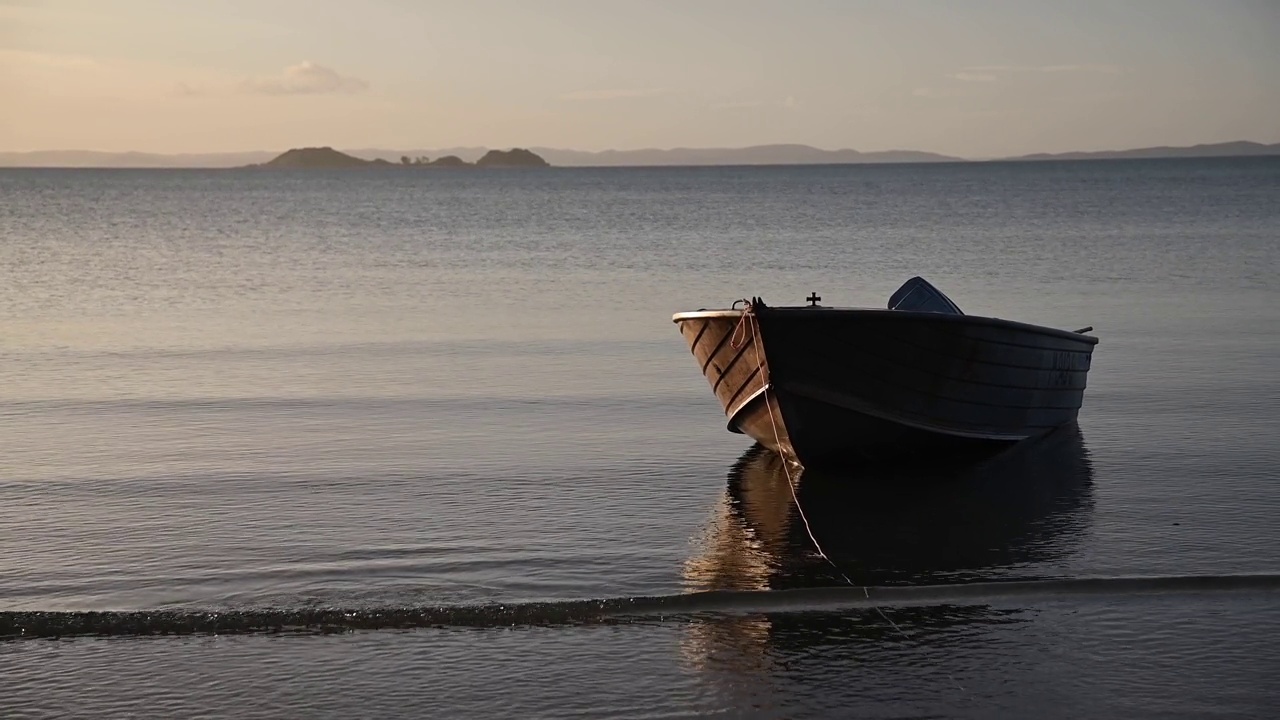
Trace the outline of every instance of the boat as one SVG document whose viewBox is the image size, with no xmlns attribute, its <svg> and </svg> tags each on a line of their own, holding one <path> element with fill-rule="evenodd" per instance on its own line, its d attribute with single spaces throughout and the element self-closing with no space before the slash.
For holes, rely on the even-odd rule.
<svg viewBox="0 0 1280 720">
<path fill-rule="evenodd" d="M 803 306 L 769 306 L 760 298 L 736 301 L 728 308 L 676 313 L 673 317 L 727 418 L 727 430 L 747 436 L 798 466 L 836 468 L 874 462 L 978 460 L 1077 421 L 1097 340 L 1090 326 L 1073 331 L 963 313 L 953 301 L 922 277 L 912 277 L 893 293 L 886 308 L 827 307 L 814 292 Z"/>
</svg>

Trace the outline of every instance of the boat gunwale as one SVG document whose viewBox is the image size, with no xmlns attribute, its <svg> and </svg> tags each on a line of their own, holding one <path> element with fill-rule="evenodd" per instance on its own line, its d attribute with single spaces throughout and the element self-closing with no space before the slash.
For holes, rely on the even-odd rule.
<svg viewBox="0 0 1280 720">
<path fill-rule="evenodd" d="M 923 320 L 966 324 L 1013 329 L 1065 339 L 1070 339 L 1090 345 L 1098 345 L 1099 338 L 1092 335 L 1018 321 L 978 315 L 959 315 L 926 311 L 913 311 L 872 308 L 811 306 L 767 307 L 766 312 L 783 314 L 800 313 L 824 313 L 858 315 L 883 314 Z M 745 309 L 711 309 L 676 313 L 672 317 L 672 321 L 678 324 L 689 320 L 718 318 L 741 317 Z"/>
</svg>

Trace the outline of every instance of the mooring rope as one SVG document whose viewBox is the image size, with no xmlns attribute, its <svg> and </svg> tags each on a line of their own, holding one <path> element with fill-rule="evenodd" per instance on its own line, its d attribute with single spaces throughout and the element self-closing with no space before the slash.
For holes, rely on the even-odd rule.
<svg viewBox="0 0 1280 720">
<path fill-rule="evenodd" d="M 757 362 L 759 376 L 765 379 L 762 395 L 767 410 L 775 440 L 775 446 L 780 456 L 792 499 L 806 532 L 816 551 L 848 585 L 861 589 L 866 599 L 871 600 L 867 586 L 854 583 L 848 576 L 825 552 L 815 535 L 799 500 L 790 466 L 790 462 L 782 448 L 778 426 L 769 397 L 771 385 L 765 370 L 760 352 L 758 322 L 751 302 L 746 302 L 738 327 L 743 326 L 744 322 L 750 329 L 754 352 Z M 871 606 L 881 618 L 906 640 L 912 639 L 876 604 L 872 602 Z M 963 688 L 948 672 L 948 677 L 957 688 L 964 692 Z M 735 337 L 738 331 L 737 326 L 734 332 Z"/>
<path fill-rule="evenodd" d="M 770 421 L 777 451 L 781 457 L 790 492 L 797 511 L 808 536 L 819 556 L 829 564 L 850 586 L 861 587 L 869 600 L 869 594 L 865 586 L 857 586 L 825 552 L 815 535 L 799 501 L 790 467 L 790 462 L 782 448 L 779 429 L 770 400 L 770 383 L 766 378 L 762 395 Z M 767 377 L 760 352 L 758 325 L 751 304 L 746 304 L 739 325 L 743 325 L 743 320 L 750 329 L 752 342 L 760 377 Z M 887 622 L 893 623 L 886 617 Z"/>
<path fill-rule="evenodd" d="M 744 310 L 730 337 L 730 345 L 732 349 L 739 350 L 743 347 L 747 338 L 744 332 L 740 342 L 739 334 L 744 328 L 749 317 L 753 317 L 752 312 L 752 303 L 746 299 L 735 301 L 734 306 L 739 302 L 744 303 Z M 757 359 L 759 362 L 759 355 L 757 350 Z M 754 339 L 754 329 L 751 337 Z"/>
</svg>

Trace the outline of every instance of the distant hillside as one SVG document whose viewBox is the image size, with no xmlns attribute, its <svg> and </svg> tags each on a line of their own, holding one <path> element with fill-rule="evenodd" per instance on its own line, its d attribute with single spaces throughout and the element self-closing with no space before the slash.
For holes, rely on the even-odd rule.
<svg viewBox="0 0 1280 720">
<path fill-rule="evenodd" d="M 252 168 L 318 169 L 337 169 L 379 167 L 422 168 L 547 167 L 548 163 L 542 158 L 529 150 L 514 148 L 508 151 L 491 150 L 473 165 L 454 155 L 448 155 L 432 161 L 425 155 L 412 160 L 407 156 L 401 156 L 399 164 L 380 157 L 368 160 L 350 155 L 326 146 L 291 149 L 267 162 L 246 166 Z"/>
<path fill-rule="evenodd" d="M 360 168 L 375 165 L 389 165 L 388 161 L 380 160 L 373 162 L 349 155 L 326 146 L 324 147 L 312 147 L 291 149 L 269 161 L 252 167 L 275 168 Z"/>
<path fill-rule="evenodd" d="M 520 148 L 514 148 L 509 151 L 491 150 L 474 163 L 478 167 L 546 167 L 550 164 L 538 155 L 528 150 Z"/>
<path fill-rule="evenodd" d="M 905 150 L 862 152 L 851 150 L 822 150 L 805 144 L 752 146 L 740 148 L 611 150 L 597 152 L 535 147 L 524 151 L 540 159 L 545 165 L 598 167 L 617 166 L 829 164 L 958 161 L 962 159 L 933 153 Z M 166 167 L 209 168 L 254 165 L 287 166 L 294 162 L 310 163 L 300 157 L 272 164 L 278 157 L 276 153 L 262 152 L 169 155 L 140 153 L 110 153 L 90 151 L 42 151 L 26 153 L 0 153 L 0 167 L 130 167 L 151 168 Z M 380 160 L 399 165 L 401 158 L 437 157 L 427 165 L 452 167 L 474 163 L 479 165 L 491 150 L 483 147 L 456 147 L 452 148 L 401 150 L 368 148 L 333 151 L 355 160 Z M 324 160 L 316 156 L 317 163 L 308 167 L 355 167 L 349 160 Z M 485 161 L 483 166 L 523 165 L 521 161 L 512 161 L 508 158 Z M 450 155 L 457 160 L 446 160 Z"/>
<path fill-rule="evenodd" d="M 922 151 L 898 150 L 863 152 L 850 149 L 826 150 L 799 144 L 777 144 L 732 148 L 687 148 L 630 150 L 624 151 L 610 150 L 595 152 L 534 148 L 558 165 L 586 166 L 693 166 L 716 165 L 789 165 L 935 162 L 962 161 L 960 158 Z"/>
<path fill-rule="evenodd" d="M 550 165 L 598 167 L 611 166 L 682 166 L 731 165 L 906 163 L 959 161 L 963 158 L 910 150 L 863 152 L 849 149 L 825 150 L 797 143 L 733 148 L 694 148 L 588 151 L 535 147 L 525 150 Z M 0 152 L 0 167 L 55 167 L 222 168 L 269 164 L 284 157 L 270 151 L 192 154 L 119 153 L 72 151 Z M 1138 158 L 1280 156 L 1280 143 L 1270 145 L 1244 141 L 1180 147 L 1153 147 L 1118 151 L 1046 153 L 1004 158 L 1017 161 Z M 410 161 L 408 165 L 439 167 L 474 167 L 492 150 L 481 147 L 459 147 L 428 150 L 349 149 L 344 151 L 328 150 L 349 159 L 315 157 L 319 164 L 308 165 L 309 160 L 297 159 L 309 167 L 355 167 L 352 161 L 404 164 L 403 158 L 438 158 L 428 162 Z M 505 164 L 494 159 L 484 163 L 486 167 Z M 325 148 L 302 148 L 297 150 L 321 150 Z"/>
<path fill-rule="evenodd" d="M 737 165 L 790 165 L 923 162 L 952 162 L 964 159 L 929 152 L 902 150 L 863 152 L 852 150 L 825 150 L 801 144 L 778 144 L 732 148 L 690 148 L 586 151 L 541 147 L 534 147 L 530 149 L 555 166 L 612 167 Z M 409 155 L 449 153 L 464 158 L 479 158 L 486 152 L 486 148 L 461 147 L 433 150 L 412 150 Z M 361 149 L 352 153 L 364 157 L 379 157 L 393 160 L 403 154 L 399 151 L 380 149 Z"/>
<path fill-rule="evenodd" d="M 414 158 L 425 157 L 443 159 L 450 156 L 455 157 L 467 164 L 473 163 L 491 149 L 484 147 L 469 147 L 416 148 L 403 150 L 380 148 L 352 148 L 344 151 L 350 154 L 367 159 L 385 159 L 392 162 L 398 162 L 404 157 Z"/>
<path fill-rule="evenodd" d="M 1280 156 L 1280 143 L 1270 145 L 1247 141 L 1230 142 L 1179 147 L 1163 146 L 1113 151 L 1081 152 L 1072 152 L 1052 154 L 1042 153 L 1006 158 L 1010 160 L 1072 160 L 1095 159 L 1133 159 L 1219 157 L 1264 156 Z"/>
<path fill-rule="evenodd" d="M 474 165 L 463 160 L 455 155 L 445 155 L 429 162 L 425 164 L 432 166 L 444 168 L 461 168 L 474 167 Z"/>
</svg>

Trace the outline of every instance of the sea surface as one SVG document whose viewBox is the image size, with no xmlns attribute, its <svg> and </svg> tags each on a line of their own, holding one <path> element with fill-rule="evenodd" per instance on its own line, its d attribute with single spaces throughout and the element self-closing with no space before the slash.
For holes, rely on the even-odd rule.
<svg viewBox="0 0 1280 720">
<path fill-rule="evenodd" d="M 1275 718 L 1280 692 L 1280 160 L 1226 159 L 814 167 L 385 171 L 0 170 L 0 717 L 450 717 L 938 717 Z M 983 465 L 919 474 L 878 469 L 790 480 L 775 458 L 731 432 L 670 315 L 759 295 L 772 305 L 799 304 L 813 291 L 828 305 L 879 307 L 911 275 L 929 278 L 967 312 L 1075 329 L 1092 324 L 1099 339 L 1079 424 Z"/>
</svg>

